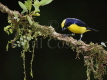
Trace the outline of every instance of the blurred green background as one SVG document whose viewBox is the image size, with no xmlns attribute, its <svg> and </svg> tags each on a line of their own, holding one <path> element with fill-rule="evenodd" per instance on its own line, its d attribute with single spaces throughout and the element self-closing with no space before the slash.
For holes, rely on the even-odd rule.
<svg viewBox="0 0 107 80">
<path fill-rule="evenodd" d="M 31 53 L 26 53 L 26 64 L 27 80 L 85 80 L 87 79 L 86 72 L 86 68 L 84 65 L 84 63 L 83 56 L 80 56 L 80 59 L 75 59 L 76 55 L 76 52 L 74 52 L 66 45 L 62 45 L 62 43 L 60 41 L 56 40 L 51 40 L 49 43 L 48 39 L 50 38 L 43 39 L 42 37 L 39 37 L 35 51 L 35 60 L 34 58 L 33 66 L 34 78 L 32 79 L 29 74 L 30 72 L 30 67 Z M 92 42 L 100 44 L 102 42 L 103 42 L 107 41 L 107 1 L 103 2 L 105 1 L 98 0 L 100 1 L 82 0 L 54 0 L 51 4 L 41 7 L 40 6 L 41 13 L 40 11 L 41 16 L 36 18 L 35 21 L 39 22 L 42 25 L 50 25 L 50 22 L 55 21 L 59 22 L 57 23 L 59 24 L 53 23 L 52 26 L 55 27 L 57 32 L 60 33 L 71 33 L 68 31 L 62 32 L 60 27 L 60 23 L 61 23 L 63 19 L 70 17 L 73 18 L 77 18 L 82 20 L 86 23 L 91 27 L 99 30 L 101 32 L 88 32 L 84 34 L 83 41 L 87 43 Z M 7 53 L 5 47 L 8 41 L 9 40 L 13 39 L 14 35 L 12 35 L 8 36 L 3 30 L 3 26 L 4 27 L 8 25 L 7 20 L 7 14 L 4 14 L 0 12 L 0 80 L 23 80 L 23 66 L 22 59 L 20 56 L 20 54 L 21 48 L 17 48 L 13 49 L 10 47 L 8 52 Z M 18 4 L 18 0 L 0 0 L 0 2 L 7 6 L 12 10 L 17 10 L 21 12 L 22 9 L 20 8 Z M 79 35 L 77 35 L 73 38 L 78 39 L 79 39 Z M 105 75 L 103 80 L 107 80 L 107 75 Z M 95 80 L 93 77 L 93 73 L 91 76 L 91 80 Z M 23 0 L 19 0 L 23 2 L 25 1 Z"/>
</svg>

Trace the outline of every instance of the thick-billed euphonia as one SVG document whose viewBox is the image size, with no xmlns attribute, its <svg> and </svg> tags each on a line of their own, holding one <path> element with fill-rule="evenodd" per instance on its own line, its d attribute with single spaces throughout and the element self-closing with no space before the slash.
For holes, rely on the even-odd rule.
<svg viewBox="0 0 107 80">
<path fill-rule="evenodd" d="M 83 33 L 90 31 L 97 31 L 98 33 L 98 30 L 90 28 L 89 26 L 88 28 L 88 25 L 82 21 L 78 19 L 74 18 L 67 18 L 63 20 L 61 24 L 62 30 L 63 31 L 66 29 L 70 30 L 72 33 L 82 34 L 80 35 L 80 39 L 78 40 L 81 40 L 83 36 Z"/>
</svg>

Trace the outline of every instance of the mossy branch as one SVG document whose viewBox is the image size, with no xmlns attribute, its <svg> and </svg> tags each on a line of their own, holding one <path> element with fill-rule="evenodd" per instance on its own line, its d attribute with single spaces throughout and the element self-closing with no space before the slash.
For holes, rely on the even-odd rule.
<svg viewBox="0 0 107 80">
<path fill-rule="evenodd" d="M 78 41 L 71 37 L 64 37 L 64 35 L 56 32 L 54 28 L 51 26 L 45 26 L 41 25 L 34 21 L 31 15 L 23 15 L 21 14 L 17 11 L 13 11 L 9 9 L 9 8 L 5 6 L 1 3 L 0 4 L 0 11 L 4 13 L 7 13 L 9 15 L 8 20 L 11 20 L 11 27 L 7 26 L 11 29 L 10 32 L 12 32 L 11 30 L 15 31 L 16 34 L 13 40 L 8 43 L 12 43 L 12 47 L 15 47 L 13 46 L 16 41 L 20 38 L 20 42 L 22 47 L 24 51 L 22 52 L 26 52 L 29 51 L 29 46 L 30 48 L 29 41 L 32 39 L 38 40 L 37 39 L 38 36 L 48 37 L 59 40 L 63 42 L 71 47 L 71 49 L 75 50 L 77 52 L 77 56 L 79 59 L 79 54 L 82 54 L 84 56 L 84 60 L 85 64 L 87 67 L 87 75 L 88 79 L 86 80 L 90 80 L 90 73 L 93 72 L 94 74 L 94 78 L 101 80 L 102 80 L 102 76 L 106 73 L 106 69 L 105 69 L 107 65 L 107 52 L 103 47 L 102 45 L 98 45 L 97 43 L 95 44 L 93 43 L 87 44 L 82 41 Z M 14 14 L 17 14 L 18 15 L 17 19 L 14 18 Z M 24 42 L 24 45 L 22 41 L 21 43 L 21 40 L 25 40 L 28 42 Z M 33 54 L 34 52 L 34 45 L 33 47 Z M 34 58 L 34 53 L 33 56 Z M 31 22 L 32 21 L 34 22 Z"/>
<path fill-rule="evenodd" d="M 18 14 L 19 17 L 23 17 L 22 16 L 18 11 L 14 11 L 10 10 L 7 6 L 4 6 L 1 2 L 0 4 L 0 10 L 1 12 L 9 14 L 11 16 L 15 15 L 14 14 L 14 13 Z"/>
<path fill-rule="evenodd" d="M 36 26 L 41 26 L 37 29 L 39 30 L 37 31 L 42 31 L 43 35 L 44 34 L 47 34 L 47 32 L 51 33 L 47 35 L 49 36 L 59 40 L 64 41 L 70 45 L 73 45 L 75 47 L 79 47 L 77 48 L 85 52 L 93 50 L 94 48 L 98 48 L 97 49 L 102 51 L 103 53 L 101 54 L 107 54 L 107 52 L 103 47 L 102 45 L 94 44 L 93 42 L 93 46 L 87 44 L 82 41 L 78 41 L 74 39 L 71 37 L 64 37 L 64 35 L 56 32 L 52 26 L 49 26 L 49 27 L 37 24 L 34 24 L 32 25 L 34 29 L 33 29 L 34 31 L 37 30 L 36 28 L 35 30 Z M 6 13 L 11 16 L 15 15 L 13 14 L 15 13 L 19 15 L 19 18 L 22 18 L 23 17 L 22 14 L 21 14 L 17 11 L 13 11 L 11 10 L 7 7 L 1 3 L 0 4 L 0 11 L 4 13 Z M 96 49 L 95 53 L 98 53 Z M 46 30 L 46 32 L 43 32 L 44 31 Z"/>
</svg>

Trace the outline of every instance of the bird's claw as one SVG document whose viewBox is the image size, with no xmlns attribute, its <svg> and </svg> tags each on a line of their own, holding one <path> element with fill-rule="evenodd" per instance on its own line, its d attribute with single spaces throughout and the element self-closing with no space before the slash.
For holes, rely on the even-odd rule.
<svg viewBox="0 0 107 80">
<path fill-rule="evenodd" d="M 75 34 L 65 34 L 62 36 L 66 37 L 75 36 Z"/>
</svg>

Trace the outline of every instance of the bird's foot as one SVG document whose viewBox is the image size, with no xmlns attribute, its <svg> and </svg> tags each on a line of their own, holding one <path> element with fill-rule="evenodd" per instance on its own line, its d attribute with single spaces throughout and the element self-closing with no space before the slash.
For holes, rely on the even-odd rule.
<svg viewBox="0 0 107 80">
<path fill-rule="evenodd" d="M 62 36 L 66 37 L 75 36 L 75 34 L 65 34 Z"/>
<path fill-rule="evenodd" d="M 80 36 L 80 39 L 77 41 L 83 41 L 81 40 L 83 36 L 83 35 L 82 33 Z"/>
<path fill-rule="evenodd" d="M 75 36 L 75 33 L 70 34 L 73 36 Z"/>
<path fill-rule="evenodd" d="M 78 41 L 82 41 L 80 38 Z"/>
</svg>

